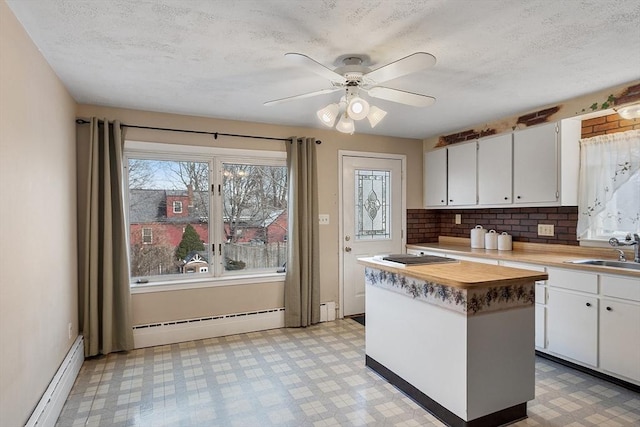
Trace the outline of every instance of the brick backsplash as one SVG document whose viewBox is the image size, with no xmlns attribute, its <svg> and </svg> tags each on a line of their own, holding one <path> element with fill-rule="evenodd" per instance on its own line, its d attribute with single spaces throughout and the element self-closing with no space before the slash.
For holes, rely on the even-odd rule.
<svg viewBox="0 0 640 427">
<path fill-rule="evenodd" d="M 445 210 L 407 209 L 407 244 L 438 242 L 438 235 L 470 238 L 470 230 L 478 224 L 488 229 L 494 229 L 500 233 L 505 231 L 512 235 L 514 241 L 525 242 L 554 244 L 577 245 L 576 232 L 578 213 L 576 206 L 564 207 L 510 208 L 475 209 L 449 209 Z M 555 235 L 551 237 L 542 237 L 537 235 L 537 227 L 539 223 L 548 224 L 553 224 Z M 455 214 L 461 214 L 462 224 L 455 224 Z"/>
</svg>

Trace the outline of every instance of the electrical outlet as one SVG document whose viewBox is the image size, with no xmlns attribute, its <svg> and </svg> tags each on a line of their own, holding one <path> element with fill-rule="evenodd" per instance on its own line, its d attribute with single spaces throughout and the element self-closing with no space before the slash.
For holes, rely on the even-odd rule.
<svg viewBox="0 0 640 427">
<path fill-rule="evenodd" d="M 554 225 L 552 224 L 538 224 L 538 236 L 550 236 L 550 237 L 554 236 Z"/>
<path fill-rule="evenodd" d="M 461 214 L 455 214 L 455 224 L 461 224 Z"/>
<path fill-rule="evenodd" d="M 320 214 L 319 217 L 319 224 L 322 225 L 328 225 L 330 222 L 330 216 L 327 214 Z"/>
</svg>

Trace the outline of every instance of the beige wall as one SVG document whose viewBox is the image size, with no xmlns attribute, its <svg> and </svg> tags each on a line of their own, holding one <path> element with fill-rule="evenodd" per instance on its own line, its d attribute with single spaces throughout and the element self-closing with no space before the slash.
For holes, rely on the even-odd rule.
<svg viewBox="0 0 640 427">
<path fill-rule="evenodd" d="M 19 426 L 25 423 L 64 358 L 77 334 L 77 297 L 75 128 L 74 123 L 75 103 L 26 34 L 4 1 L 0 0 L 0 200 L 3 204 L 0 217 L 0 426 Z M 31 259 L 33 268 L 20 268 L 25 259 Z M 68 322 L 73 327 L 73 337 L 68 339 Z"/>
<path fill-rule="evenodd" d="M 323 141 L 318 148 L 318 160 L 320 167 L 320 182 L 319 197 L 320 213 L 330 214 L 330 225 L 321 226 L 321 301 L 339 301 L 339 277 L 338 194 L 338 150 L 348 150 L 405 154 L 407 158 L 407 208 L 418 208 L 422 207 L 422 141 L 365 135 L 361 134 L 347 135 L 328 130 L 289 127 L 195 117 L 84 105 L 79 105 L 78 117 L 97 116 L 120 120 L 126 124 L 164 127 L 282 138 L 293 136 L 311 136 Z M 139 294 L 133 295 L 133 319 L 135 324 L 194 317 L 215 314 L 248 311 L 259 309 L 281 307 L 283 303 L 283 292 L 281 283 L 249 285 Z M 243 148 L 285 151 L 284 142 L 222 137 L 215 141 L 211 136 L 135 129 L 127 129 L 125 138 L 133 140 Z"/>
</svg>

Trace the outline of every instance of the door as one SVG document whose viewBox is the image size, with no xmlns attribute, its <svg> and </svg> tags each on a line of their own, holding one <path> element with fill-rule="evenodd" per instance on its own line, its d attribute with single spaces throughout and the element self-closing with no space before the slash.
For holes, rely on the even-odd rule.
<svg viewBox="0 0 640 427">
<path fill-rule="evenodd" d="M 468 143 L 458 144 L 447 147 L 448 152 L 447 169 L 447 183 L 448 205 L 475 205 L 477 200 L 476 190 L 477 186 L 477 144 L 475 141 Z"/>
<path fill-rule="evenodd" d="M 424 153 L 424 198 L 425 206 L 447 206 L 447 149 L 444 148 Z"/>
<path fill-rule="evenodd" d="M 596 296 L 566 292 L 561 290 L 549 289 L 548 293 L 547 316 L 547 326 L 548 350 L 558 354 L 592 366 L 597 366 L 597 357 L 598 343 L 597 339 L 598 319 L 598 300 Z"/>
<path fill-rule="evenodd" d="M 403 158 L 386 158 L 344 155 L 342 159 L 342 242 L 340 246 L 342 253 L 342 275 L 343 293 L 342 298 L 343 316 L 365 313 L 365 298 L 364 267 L 357 262 L 358 258 L 383 254 L 402 253 L 404 248 L 404 240 L 402 228 L 404 223 L 403 181 L 402 177 Z"/>
<path fill-rule="evenodd" d="M 479 140 L 478 147 L 478 201 L 480 205 L 508 204 L 512 202 L 512 134 L 505 134 Z"/>
<path fill-rule="evenodd" d="M 515 132 L 513 136 L 513 183 L 514 203 L 556 202 L 558 198 L 558 159 L 557 128 L 555 122 Z"/>
</svg>

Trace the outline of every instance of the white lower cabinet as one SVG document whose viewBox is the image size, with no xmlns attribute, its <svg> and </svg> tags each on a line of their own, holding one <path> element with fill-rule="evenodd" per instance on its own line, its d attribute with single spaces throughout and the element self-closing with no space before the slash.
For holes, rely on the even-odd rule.
<svg viewBox="0 0 640 427">
<path fill-rule="evenodd" d="M 535 347 L 541 349 L 546 348 L 546 307 L 545 305 L 536 303 L 535 306 Z"/>
<path fill-rule="evenodd" d="M 572 292 L 550 288 L 548 291 L 547 312 L 547 324 L 548 350 L 557 354 L 597 368 L 598 362 L 598 296 Z"/>
<path fill-rule="evenodd" d="M 600 302 L 600 320 L 599 343 L 600 368 L 609 373 L 626 377 L 640 382 L 640 305 L 603 298 Z"/>
</svg>

